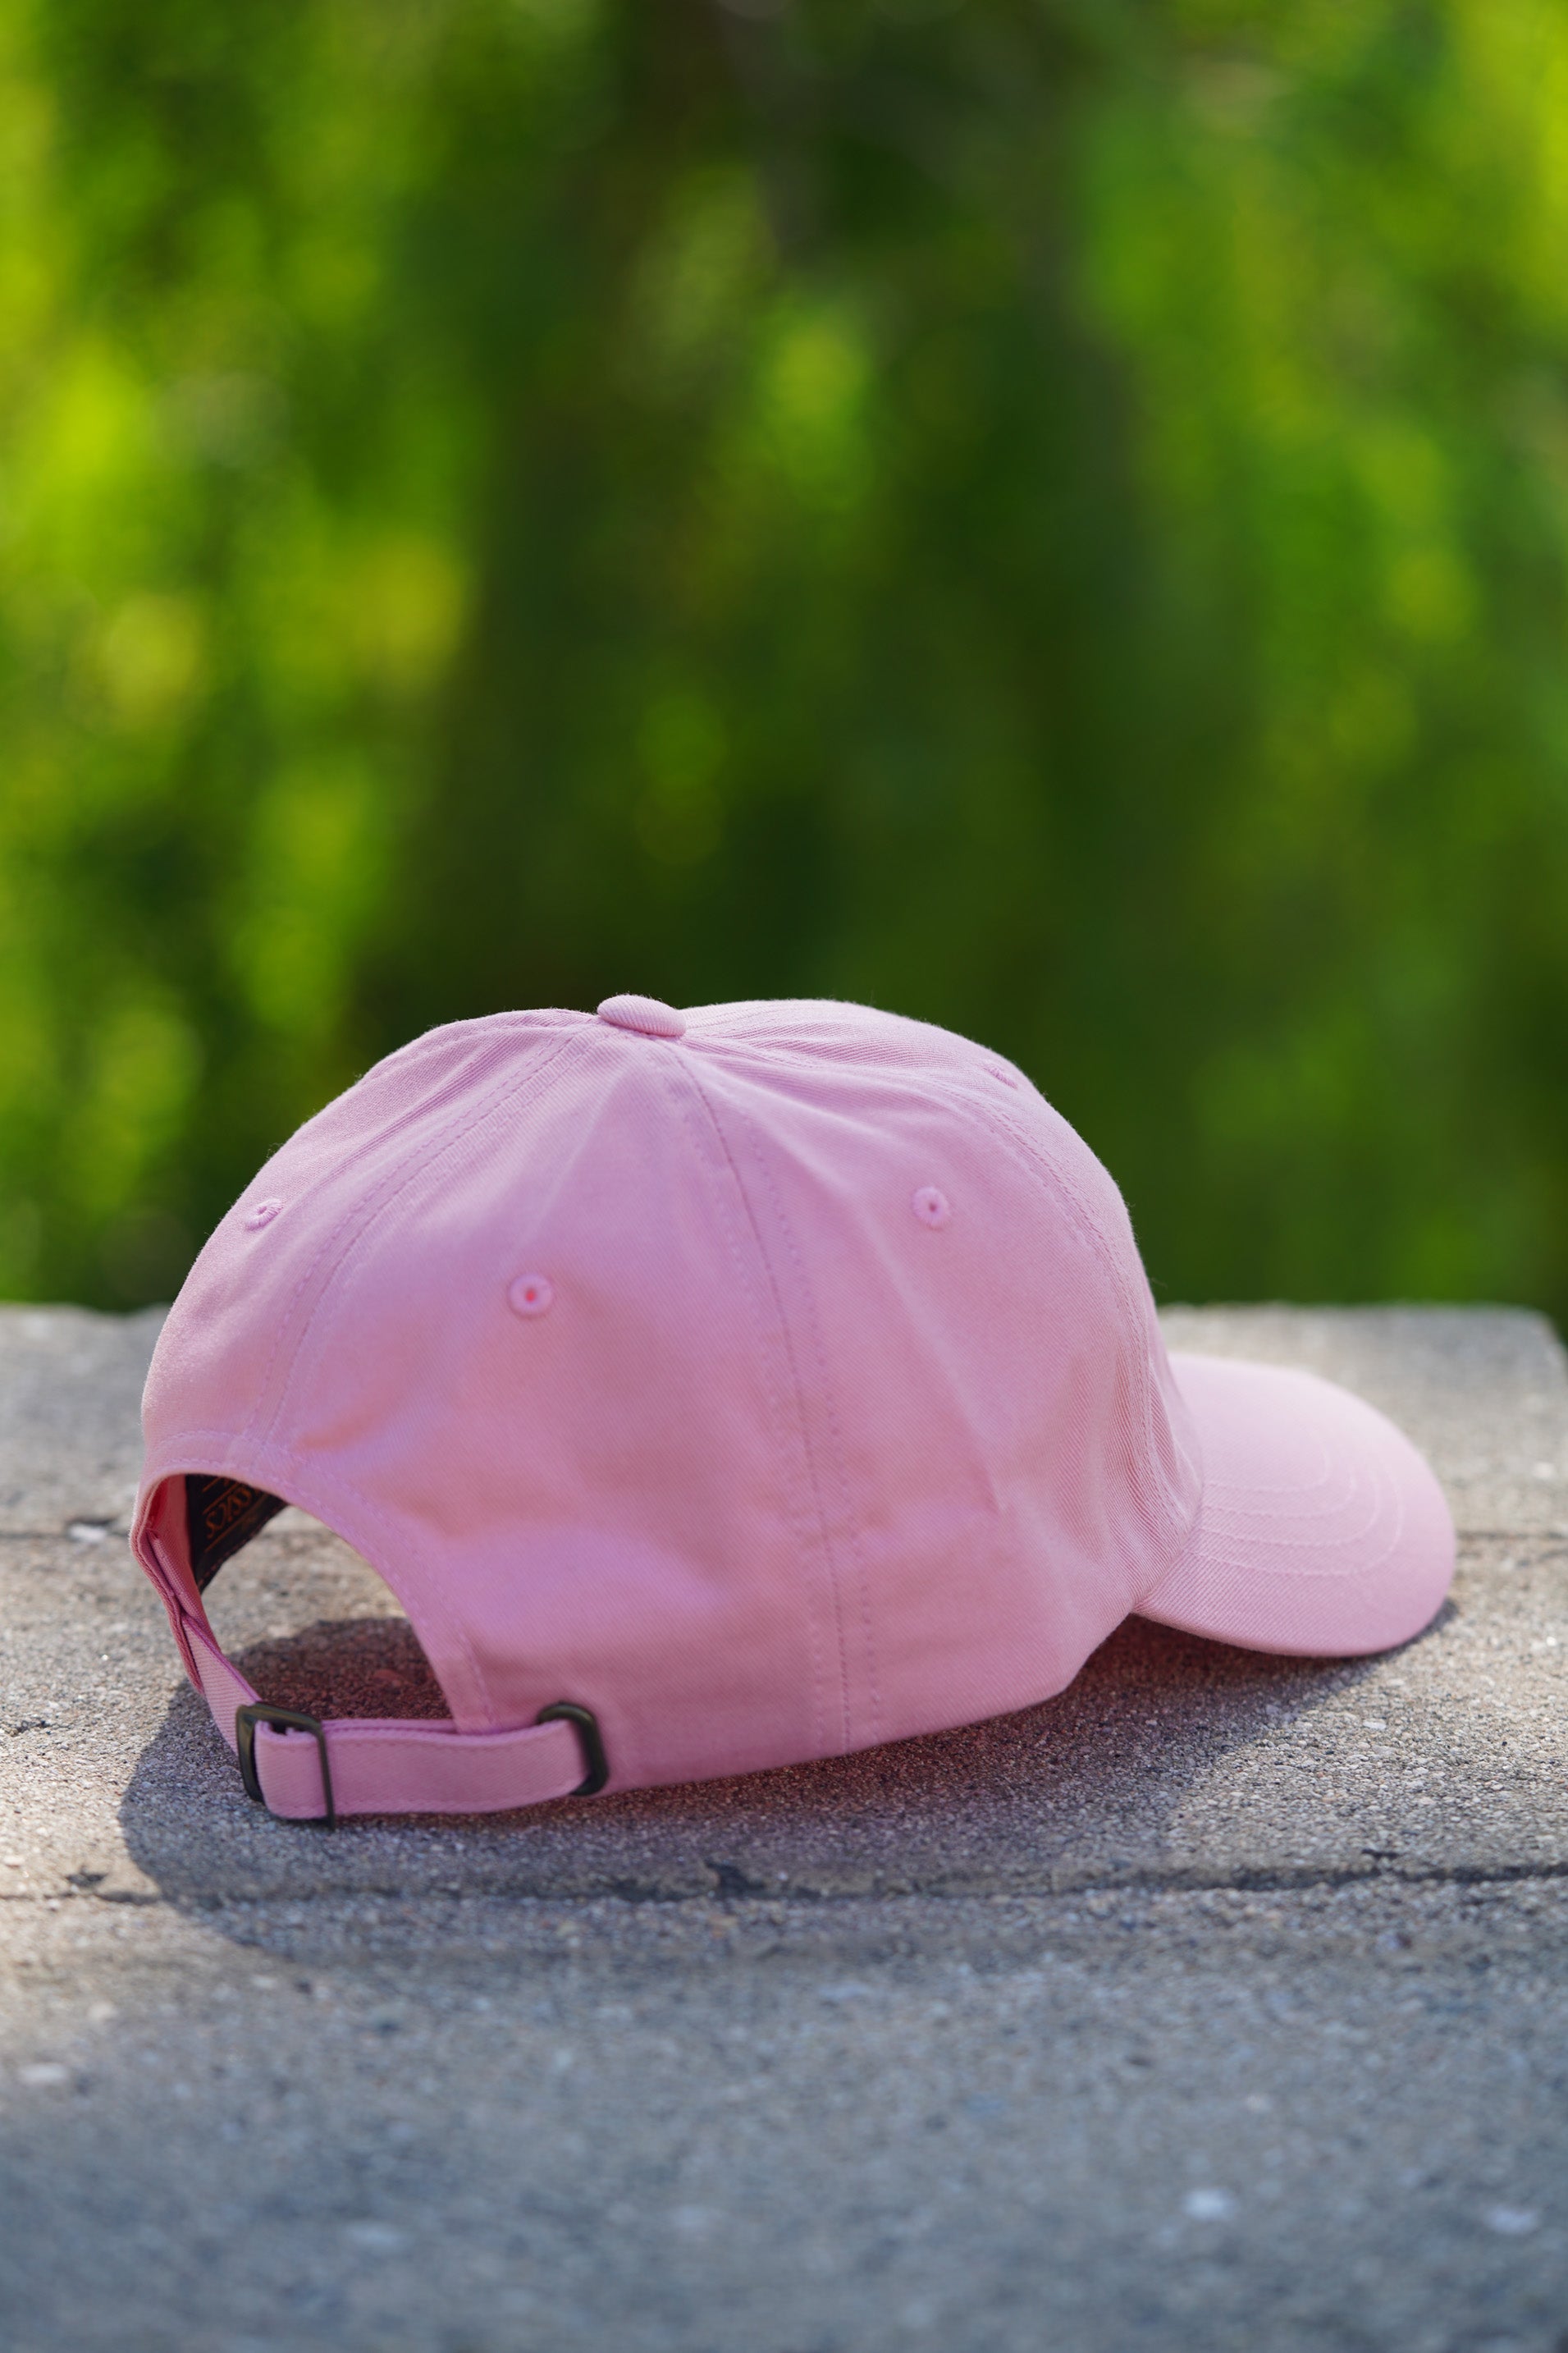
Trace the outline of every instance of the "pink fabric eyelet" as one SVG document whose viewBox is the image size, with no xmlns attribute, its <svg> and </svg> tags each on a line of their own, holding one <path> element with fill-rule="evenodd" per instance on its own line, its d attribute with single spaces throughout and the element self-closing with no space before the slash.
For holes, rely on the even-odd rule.
<svg viewBox="0 0 1568 2353">
<path fill-rule="evenodd" d="M 1016 1075 L 1001 1065 L 992 1064 L 986 1066 L 988 1075 L 1011 1089 L 1016 1089 L 1020 1082 Z"/>
<path fill-rule="evenodd" d="M 271 1222 L 280 1211 L 282 1204 L 279 1198 L 268 1198 L 255 1204 L 246 1215 L 244 1221 L 247 1228 L 254 1230 L 263 1228 Z"/>
<path fill-rule="evenodd" d="M 508 1301 L 514 1313 L 526 1319 L 545 1314 L 553 1303 L 554 1293 L 550 1278 L 539 1273 L 528 1273 L 517 1277 L 508 1288 Z"/>
<path fill-rule="evenodd" d="M 940 1229 L 948 1224 L 952 1212 L 948 1198 L 935 1187 L 925 1187 L 916 1190 L 911 1198 L 911 1208 L 915 1216 L 925 1225 L 934 1229 Z"/>
</svg>

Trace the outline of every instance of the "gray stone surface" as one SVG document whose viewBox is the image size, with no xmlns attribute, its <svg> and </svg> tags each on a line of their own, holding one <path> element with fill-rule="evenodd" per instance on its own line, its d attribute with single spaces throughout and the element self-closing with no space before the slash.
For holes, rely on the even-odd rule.
<svg viewBox="0 0 1568 2353">
<path fill-rule="evenodd" d="M 1172 1344 L 1308 1363 L 1373 1397 L 1428 1447 L 1467 1532 L 1454 1598 L 1428 1635 L 1384 1660 L 1329 1663 L 1263 1659 L 1130 1623 L 1060 1700 L 999 1723 L 803 1770 L 464 1824 L 360 1824 L 331 1837 L 260 1815 L 178 1674 L 162 1612 L 115 1539 L 135 1473 L 134 1403 L 156 1319 L 0 1310 L 0 2344 L 22 2353 L 179 2348 L 214 2353 L 502 2353 L 533 2343 L 763 2353 L 1251 2348 L 1568 2353 L 1568 1368 L 1549 1326 L 1515 1311 L 1171 1310 Z M 222 1633 L 268 1694 L 352 1713 L 437 1704 L 391 1597 L 342 1545 L 287 1514 L 213 1588 Z"/>
<path fill-rule="evenodd" d="M 163 1312 L 153 1308 L 121 1319 L 74 1307 L 0 1307 L 0 1535 L 62 1533 L 73 1523 L 84 1535 L 93 1528 L 127 1531 L 141 1464 L 139 1398 Z"/>
</svg>

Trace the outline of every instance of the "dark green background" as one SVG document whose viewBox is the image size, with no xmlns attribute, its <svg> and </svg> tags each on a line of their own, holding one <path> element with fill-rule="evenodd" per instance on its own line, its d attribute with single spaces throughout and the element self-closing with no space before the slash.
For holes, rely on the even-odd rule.
<svg viewBox="0 0 1568 2353">
<path fill-rule="evenodd" d="M 205 1231 L 273 1143 L 377 1055 L 430 1022 L 510 1005 L 809 993 L 858 997 L 951 1024 L 1018 1058 L 1122 1181 L 1157 1288 L 1177 1296 L 1510 1297 L 1568 1308 L 1568 11 L 1526 0 L 1112 4 L 1112 0 L 33 0 L 0 18 L 0 1293 L 126 1303 L 169 1294 Z"/>
</svg>

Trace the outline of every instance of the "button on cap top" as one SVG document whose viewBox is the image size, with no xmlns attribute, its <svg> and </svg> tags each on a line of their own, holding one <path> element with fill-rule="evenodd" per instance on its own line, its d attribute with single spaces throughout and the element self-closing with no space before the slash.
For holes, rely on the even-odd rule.
<svg viewBox="0 0 1568 2353">
<path fill-rule="evenodd" d="M 647 1036 L 672 1039 L 683 1036 L 687 1025 L 683 1014 L 665 1003 L 638 994 L 622 994 L 605 999 L 596 1008 L 598 1018 L 616 1027 Z"/>
</svg>

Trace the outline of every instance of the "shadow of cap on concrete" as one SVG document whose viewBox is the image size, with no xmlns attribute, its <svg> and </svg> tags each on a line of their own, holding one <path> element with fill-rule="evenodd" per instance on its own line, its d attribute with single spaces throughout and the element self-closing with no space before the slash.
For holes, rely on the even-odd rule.
<svg viewBox="0 0 1568 2353">
<path fill-rule="evenodd" d="M 131 1853 L 167 1895 L 181 1901 L 391 1885 L 559 1897 L 617 1896 L 656 1900 L 714 1894 L 809 1896 L 1044 1892 L 1079 1884 L 1212 1878 L 1215 1863 L 1184 1852 L 1173 1825 L 1195 1778 L 1363 1679 L 1369 1662 L 1286 1660 L 1248 1653 L 1131 1619 L 1100 1650 L 1064 1694 L 1008 1717 L 772 1772 L 562 1802 L 520 1813 L 440 1819 L 357 1820 L 332 1833 L 274 1820 L 250 1803 L 197 1695 L 182 1689 L 136 1768 L 120 1815 Z M 430 1714 L 431 1683 L 408 1628 L 369 1619 L 317 1627 L 242 1654 L 244 1671 L 280 1704 L 320 1709 L 370 1685 L 384 1692 L 383 1713 Z M 1257 1869 L 1290 1870 L 1291 1862 L 1259 1847 Z M 372 1679 L 395 1675 L 402 1690 Z"/>
</svg>

